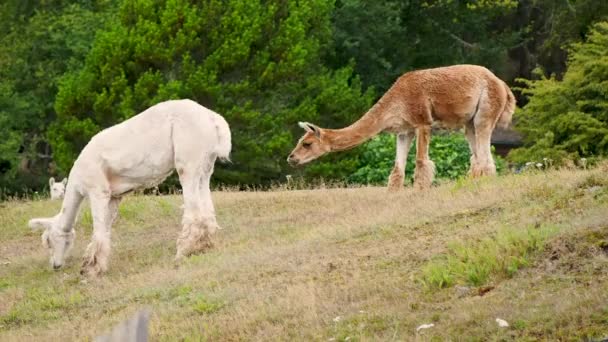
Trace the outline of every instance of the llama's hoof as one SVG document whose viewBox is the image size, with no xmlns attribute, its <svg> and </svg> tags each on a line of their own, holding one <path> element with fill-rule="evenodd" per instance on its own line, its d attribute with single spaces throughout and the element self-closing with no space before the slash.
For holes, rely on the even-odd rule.
<svg viewBox="0 0 608 342">
<path fill-rule="evenodd" d="M 429 190 L 431 187 L 431 183 L 425 182 L 414 182 L 414 184 L 413 188 L 418 191 L 422 191 Z"/>
<path fill-rule="evenodd" d="M 201 235 L 187 240 L 183 240 L 178 242 L 177 252 L 175 258 L 175 262 L 179 262 L 184 258 L 196 254 L 201 254 L 213 248 L 213 244 L 208 234 L 201 234 Z"/>
<path fill-rule="evenodd" d="M 104 272 L 98 264 L 91 264 L 85 261 L 82 266 L 81 269 L 80 274 L 84 276 L 91 277 L 97 277 L 99 276 Z"/>
<path fill-rule="evenodd" d="M 81 269 L 80 274 L 83 275 L 91 277 L 95 277 L 99 276 L 106 271 L 106 268 L 101 265 L 98 261 L 96 256 L 92 256 L 92 257 L 85 258 L 81 267 Z"/>
<path fill-rule="evenodd" d="M 489 164 L 485 165 L 473 165 L 469 173 L 472 178 L 477 178 L 485 176 L 492 176 L 496 174 L 496 168 L 494 164 Z"/>
<path fill-rule="evenodd" d="M 404 176 L 396 166 L 389 177 L 388 186 L 388 191 L 392 192 L 401 190 L 404 186 Z"/>
<path fill-rule="evenodd" d="M 396 192 L 400 191 L 405 188 L 404 187 L 403 185 L 394 184 L 390 184 L 390 182 L 387 188 L 388 192 Z"/>
<path fill-rule="evenodd" d="M 416 160 L 416 167 L 414 173 L 414 188 L 418 190 L 426 190 L 430 188 L 432 184 L 434 177 L 435 171 L 435 167 L 434 163 L 430 160 Z"/>
</svg>

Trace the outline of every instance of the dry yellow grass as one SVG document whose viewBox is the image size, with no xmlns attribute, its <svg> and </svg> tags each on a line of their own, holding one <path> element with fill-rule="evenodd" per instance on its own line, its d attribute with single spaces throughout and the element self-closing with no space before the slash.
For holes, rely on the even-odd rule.
<svg viewBox="0 0 608 342">
<path fill-rule="evenodd" d="M 329 189 L 258 192 L 214 192 L 213 196 L 223 230 L 215 236 L 216 247 L 207 254 L 191 257 L 178 267 L 174 267 L 175 240 L 179 231 L 181 197 L 132 196 L 123 201 L 113 235 L 113 251 L 109 273 L 99 279 L 83 279 L 79 274 L 80 257 L 91 235 L 90 215 L 84 213 L 77 228 L 77 243 L 68 267 L 57 272 L 50 270 L 38 233 L 30 232 L 25 224 L 30 217 L 54 214 L 61 204 L 48 201 L 14 202 L 0 203 L 0 341 L 89 340 L 144 306 L 152 310 L 151 333 L 152 340 L 361 340 L 569 340 L 608 337 L 608 170 L 597 169 L 585 171 L 560 171 L 445 183 L 424 194 L 408 189 L 400 193 L 387 193 L 384 188 Z M 517 253 L 521 261 L 513 272 L 490 267 L 486 279 L 471 286 L 462 274 Z M 539 248 L 525 249 L 525 240 L 496 237 L 545 227 L 548 233 L 538 240 Z M 433 267 L 456 274 L 454 283 L 442 288 L 432 285 L 432 276 L 423 272 Z M 455 284 L 470 286 L 470 294 L 458 297 Z M 510 322 L 510 328 L 499 328 L 494 319 L 498 317 Z M 435 327 L 416 333 L 416 326 L 433 322 Z M 492 248 L 492 240 L 509 247 Z M 482 257 L 461 257 L 483 252 Z"/>
</svg>

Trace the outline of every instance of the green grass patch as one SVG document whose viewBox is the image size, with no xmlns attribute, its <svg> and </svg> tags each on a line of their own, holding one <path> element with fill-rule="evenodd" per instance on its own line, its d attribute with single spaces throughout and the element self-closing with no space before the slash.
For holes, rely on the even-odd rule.
<svg viewBox="0 0 608 342">
<path fill-rule="evenodd" d="M 476 242 L 453 242 L 448 247 L 448 252 L 440 255 L 422 267 L 422 282 L 428 289 L 434 289 L 450 287 L 456 284 L 465 284 L 477 286 L 483 285 L 493 278 L 510 278 L 520 269 L 530 264 L 531 257 L 543 249 L 548 238 L 556 234 L 559 229 L 555 226 L 543 226 L 539 227 L 530 227 L 522 229 L 504 229 L 500 231 L 493 237 L 488 237 Z"/>
<path fill-rule="evenodd" d="M 41 324 L 46 321 L 51 321 L 59 318 L 68 311 L 81 306 L 85 304 L 85 297 L 78 291 L 72 291 L 65 293 L 58 293 L 48 287 L 47 289 L 29 289 L 26 293 L 25 298 L 19 302 L 6 314 L 0 317 L 0 326 L 20 326 L 26 324 Z"/>
<path fill-rule="evenodd" d="M 206 297 L 202 295 L 198 295 L 196 298 L 192 307 L 194 311 L 200 314 L 206 314 L 213 313 L 218 311 L 224 307 L 224 303 L 218 300 L 213 300 Z"/>
</svg>

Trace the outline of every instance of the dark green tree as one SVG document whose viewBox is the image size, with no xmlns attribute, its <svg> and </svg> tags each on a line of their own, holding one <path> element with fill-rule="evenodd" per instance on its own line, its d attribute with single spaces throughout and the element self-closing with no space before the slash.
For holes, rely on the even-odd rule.
<svg viewBox="0 0 608 342">
<path fill-rule="evenodd" d="M 292 172 L 285 160 L 297 137 L 302 133 L 296 124 L 300 120 L 314 121 L 327 126 L 343 125 L 363 113 L 371 104 L 371 93 L 363 93 L 359 81 L 348 67 L 332 71 L 323 65 L 321 57 L 329 47 L 331 35 L 330 14 L 334 4 L 330 1 L 318 0 L 304 2 L 279 0 L 265 1 L 237 0 L 225 1 L 213 0 L 199 3 L 183 0 L 154 1 L 150 0 L 125 0 L 120 7 L 117 19 L 109 29 L 99 33 L 82 69 L 64 76 L 55 105 L 59 118 L 49 132 L 56 160 L 61 169 L 67 171 L 80 150 L 92 135 L 101 129 L 122 121 L 158 102 L 176 98 L 190 98 L 223 115 L 231 126 L 233 134 L 233 164 L 216 170 L 216 179 L 226 183 L 264 184 Z M 352 170 L 349 159 L 337 157 L 306 169 L 312 175 L 339 176 Z"/>
<path fill-rule="evenodd" d="M 519 32 L 515 32 L 500 20 L 515 12 L 518 2 L 513 0 L 489 1 L 417 0 L 405 1 L 389 0 L 385 1 L 339 0 L 333 15 L 335 52 L 327 57 L 332 65 L 343 65 L 351 60 L 355 60 L 355 70 L 361 77 L 365 86 L 373 86 L 382 92 L 389 88 L 396 78 L 405 72 L 415 69 L 462 63 L 483 64 L 501 75 L 508 73 L 508 48 L 517 44 L 520 38 Z"/>
<path fill-rule="evenodd" d="M 5 34 L 0 37 L 0 137 L 0 197 L 4 194 L 11 194 L 28 189 L 39 189 L 46 184 L 49 174 L 54 175 L 51 160 L 51 149 L 45 138 L 46 128 L 56 118 L 53 106 L 54 99 L 57 92 L 57 81 L 65 71 L 78 67 L 83 61 L 97 28 L 102 26 L 111 4 L 107 1 L 21 1 L 9 0 L 0 5 L 2 22 L 0 26 Z"/>
<path fill-rule="evenodd" d="M 572 1 L 554 0 L 520 0 L 516 12 L 499 19 L 514 32 L 519 32 L 519 43 L 509 50 L 509 67 L 513 76 L 528 78 L 532 78 L 534 69 L 539 66 L 548 75 L 554 74 L 560 80 L 566 70 L 567 52 L 567 47 L 584 39 L 593 23 L 597 22 L 608 16 L 608 2 L 592 0 L 576 0 Z"/>
<path fill-rule="evenodd" d="M 567 158 L 572 159 L 583 157 L 599 157 L 608 155 L 608 22 L 601 22 L 593 26 L 585 42 L 575 44 L 571 47 L 568 68 L 561 81 L 553 77 L 532 81 L 524 81 L 526 87 L 523 92 L 529 99 L 529 103 L 516 115 L 517 129 L 523 133 L 526 146 L 509 154 L 511 160 L 521 163 L 549 158 L 559 162 Z"/>
</svg>

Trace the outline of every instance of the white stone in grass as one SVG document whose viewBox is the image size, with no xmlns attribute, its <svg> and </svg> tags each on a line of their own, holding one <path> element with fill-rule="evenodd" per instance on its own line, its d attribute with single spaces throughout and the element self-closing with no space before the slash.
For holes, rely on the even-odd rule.
<svg viewBox="0 0 608 342">
<path fill-rule="evenodd" d="M 504 328 L 509 327 L 509 326 L 508 322 L 502 319 L 498 318 L 496 318 L 496 322 L 497 322 L 499 327 Z"/>
<path fill-rule="evenodd" d="M 332 320 L 337 323 L 341 320 L 341 316 L 337 316 Z"/>
<path fill-rule="evenodd" d="M 416 331 L 419 332 L 420 330 L 427 329 L 434 327 L 434 324 L 432 323 L 428 324 L 423 324 L 418 327 L 417 327 Z"/>
</svg>

